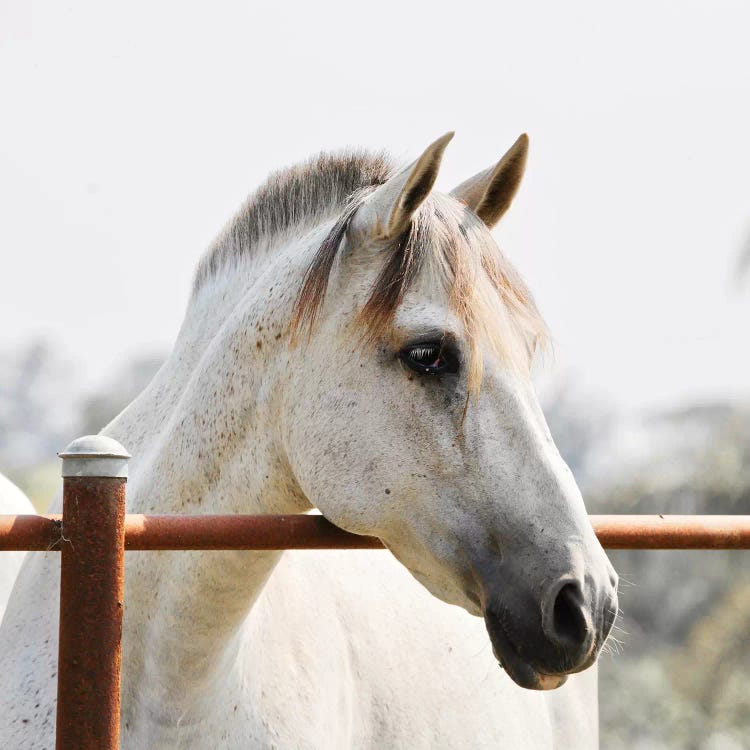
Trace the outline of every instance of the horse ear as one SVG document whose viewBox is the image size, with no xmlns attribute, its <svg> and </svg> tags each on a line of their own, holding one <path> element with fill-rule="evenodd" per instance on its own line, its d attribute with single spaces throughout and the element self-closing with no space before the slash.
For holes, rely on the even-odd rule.
<svg viewBox="0 0 750 750">
<path fill-rule="evenodd" d="M 496 165 L 478 174 L 464 182 L 452 191 L 451 195 L 467 204 L 484 222 L 489 228 L 493 227 L 507 211 L 517 191 L 524 173 L 527 159 L 529 140 L 525 132 L 516 141 Z"/>
<path fill-rule="evenodd" d="M 365 202 L 362 219 L 368 223 L 368 231 L 378 239 L 393 239 L 405 231 L 413 215 L 432 189 L 436 179 L 445 147 L 455 134 L 450 131 L 432 143 L 417 160 L 388 180 L 373 193 L 370 199 Z"/>
</svg>

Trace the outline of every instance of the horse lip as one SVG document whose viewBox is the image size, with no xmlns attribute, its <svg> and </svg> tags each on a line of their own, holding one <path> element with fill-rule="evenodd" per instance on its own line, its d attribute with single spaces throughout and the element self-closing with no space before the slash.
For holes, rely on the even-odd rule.
<svg viewBox="0 0 750 750">
<path fill-rule="evenodd" d="M 492 645 L 493 653 L 502 667 L 515 683 L 524 688 L 536 690 L 549 690 L 562 686 L 567 680 L 568 674 L 547 674 L 538 671 L 522 658 L 507 634 L 499 618 L 489 610 L 485 610 L 485 623 Z"/>
</svg>

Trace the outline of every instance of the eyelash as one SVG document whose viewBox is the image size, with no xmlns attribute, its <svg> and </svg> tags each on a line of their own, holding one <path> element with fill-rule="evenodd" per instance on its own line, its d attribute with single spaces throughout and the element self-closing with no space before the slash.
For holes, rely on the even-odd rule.
<svg viewBox="0 0 750 750">
<path fill-rule="evenodd" d="M 429 359 L 431 355 L 439 357 L 439 349 L 433 346 L 418 346 L 411 348 L 409 352 L 410 356 L 416 360 L 420 360 Z"/>
<path fill-rule="evenodd" d="M 418 374 L 434 376 L 450 373 L 457 373 L 459 369 L 459 358 L 451 346 L 442 342 L 431 342 L 409 346 L 400 351 L 397 356 L 404 364 Z"/>
</svg>

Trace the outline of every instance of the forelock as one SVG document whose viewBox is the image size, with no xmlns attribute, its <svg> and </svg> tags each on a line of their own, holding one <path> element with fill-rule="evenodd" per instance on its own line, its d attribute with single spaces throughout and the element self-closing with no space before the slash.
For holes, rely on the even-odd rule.
<svg viewBox="0 0 750 750">
<path fill-rule="evenodd" d="M 483 371 L 482 344 L 512 368 L 528 373 L 535 348 L 546 339 L 546 327 L 527 288 L 513 267 L 500 251 L 483 223 L 467 206 L 448 196 L 433 194 L 418 208 L 406 232 L 382 250 L 383 263 L 358 318 L 365 338 L 372 343 L 387 336 L 397 309 L 422 271 L 429 266 L 448 294 L 450 307 L 462 325 L 469 347 L 469 382 L 471 390 L 478 391 Z M 295 305 L 293 325 L 295 333 L 311 333 L 321 310 L 333 265 L 351 220 L 368 191 L 355 196 L 336 222 L 310 263 Z"/>
</svg>

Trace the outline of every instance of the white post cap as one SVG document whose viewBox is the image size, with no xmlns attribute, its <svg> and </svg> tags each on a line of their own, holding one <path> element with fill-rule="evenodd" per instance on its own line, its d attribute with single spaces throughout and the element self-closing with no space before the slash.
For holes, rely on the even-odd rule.
<svg viewBox="0 0 750 750">
<path fill-rule="evenodd" d="M 89 435 L 74 440 L 62 451 L 57 454 L 62 460 L 61 477 L 127 477 L 128 460 L 131 456 L 120 443 L 113 439 L 102 435 Z"/>
</svg>

